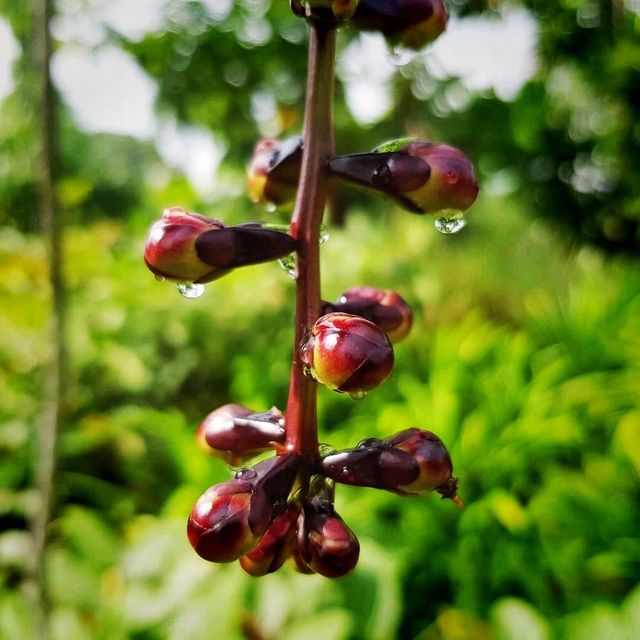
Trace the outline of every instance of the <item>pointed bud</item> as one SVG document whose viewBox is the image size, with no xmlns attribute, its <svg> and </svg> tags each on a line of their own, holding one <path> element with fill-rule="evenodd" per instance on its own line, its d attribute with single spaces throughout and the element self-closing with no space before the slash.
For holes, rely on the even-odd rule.
<svg viewBox="0 0 640 640">
<path fill-rule="evenodd" d="M 277 571 L 291 554 L 296 536 L 296 525 L 299 509 L 294 506 L 289 506 L 285 511 L 274 519 L 256 546 L 247 554 L 240 558 L 240 564 L 246 572 L 256 577 Z"/>
<path fill-rule="evenodd" d="M 227 404 L 213 411 L 206 417 L 197 430 L 196 437 L 201 448 L 212 455 L 222 458 L 230 464 L 236 466 L 273 447 L 273 443 L 281 443 L 284 439 L 284 416 L 275 407 L 267 412 L 257 413 L 252 410 L 237 404 Z"/>
<path fill-rule="evenodd" d="M 355 535 L 339 516 L 330 502 L 322 500 L 313 500 L 304 506 L 304 520 L 303 535 L 297 538 L 294 554 L 298 563 L 326 577 L 334 578 L 343 576 L 356 567 L 359 556 L 359 543 Z"/>
<path fill-rule="evenodd" d="M 173 207 L 164 211 L 162 219 L 152 226 L 146 242 L 144 258 L 149 269 L 158 276 L 171 280 L 204 283 L 217 279 L 236 267 L 260 263 L 283 257 L 295 250 L 296 241 L 287 234 L 270 229 L 258 223 L 249 223 L 226 228 L 221 221 L 210 219 L 195 213 L 190 213 L 178 207 Z"/>
<path fill-rule="evenodd" d="M 367 286 L 357 286 L 348 290 L 341 295 L 336 304 L 325 303 L 323 308 L 326 312 L 335 311 L 361 316 L 375 324 L 384 331 L 392 342 L 399 342 L 407 336 L 412 326 L 413 316 L 411 308 L 401 296 L 392 290 L 383 290 Z"/>
<path fill-rule="evenodd" d="M 299 180 L 302 152 L 302 140 L 299 136 L 282 141 L 271 139 L 261 140 L 255 147 L 252 160 L 248 170 L 248 191 L 250 199 L 257 204 L 271 204 L 277 207 L 286 207 L 293 204 L 295 199 Z"/>
<path fill-rule="evenodd" d="M 370 153 L 334 157 L 329 163 L 329 169 L 335 176 L 358 185 L 378 191 L 393 199 L 404 208 L 415 213 L 435 213 L 447 209 L 466 211 L 476 199 L 478 188 L 472 163 L 463 153 L 451 146 L 420 140 L 401 139 L 381 146 Z"/>
<path fill-rule="evenodd" d="M 453 500 L 458 503 L 456 492 L 457 486 L 457 480 L 452 477 L 453 467 L 451 459 L 445 446 L 438 436 L 431 432 L 412 427 L 401 432 L 384 441 L 394 448 L 407 452 L 414 458 L 419 467 L 419 475 L 414 481 L 397 486 L 402 491 L 409 494 L 416 494 L 436 490 L 444 496 Z"/>
<path fill-rule="evenodd" d="M 394 45 L 399 44 L 415 50 L 421 49 L 436 39 L 446 28 L 448 16 L 445 5 L 443 0 L 361 0 L 351 22 L 361 30 L 376 31 L 383 33 L 389 42 Z"/>
<path fill-rule="evenodd" d="M 354 14 L 360 0 L 290 0 L 291 10 L 298 16 L 321 21 L 336 22 L 340 22 L 348 19 Z"/>
<path fill-rule="evenodd" d="M 302 361 L 314 379 L 336 391 L 358 396 L 378 386 L 390 375 L 394 361 L 393 349 L 389 340 L 384 332 L 374 324 L 358 316 L 342 313 L 329 313 L 318 319 L 300 348 Z"/>
</svg>

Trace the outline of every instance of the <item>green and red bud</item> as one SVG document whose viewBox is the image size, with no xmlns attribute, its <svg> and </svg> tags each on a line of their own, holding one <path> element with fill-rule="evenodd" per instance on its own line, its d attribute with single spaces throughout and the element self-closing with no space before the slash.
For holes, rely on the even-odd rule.
<svg viewBox="0 0 640 640">
<path fill-rule="evenodd" d="M 144 259 L 149 269 L 158 277 L 183 282 L 205 283 L 217 279 L 237 267 L 261 263 L 284 257 L 296 249 L 296 241 L 288 234 L 268 228 L 259 223 L 247 223 L 227 228 L 221 221 L 211 219 L 196 213 L 190 213 L 178 207 L 173 207 L 165 210 L 161 219 L 152 226 L 145 245 Z"/>
<path fill-rule="evenodd" d="M 415 213 L 435 213 L 445 210 L 466 211 L 477 198 L 478 187 L 472 162 L 461 151 L 448 145 L 421 140 L 403 140 L 387 143 L 370 153 L 337 156 L 330 161 L 328 166 L 333 175 L 354 184 L 376 190 L 393 199 L 404 208 Z"/>
<path fill-rule="evenodd" d="M 338 392 L 345 392 L 357 397 L 376 387 L 389 377 L 394 363 L 393 347 L 385 333 L 373 323 L 359 316 L 337 312 L 324 315 L 317 320 L 300 348 L 301 359 L 311 376 L 319 382 Z"/>
<path fill-rule="evenodd" d="M 384 331 L 392 342 L 399 342 L 405 338 L 410 331 L 413 321 L 413 314 L 410 306 L 399 294 L 391 290 L 384 290 L 367 286 L 357 286 L 351 288 L 342 294 L 336 303 L 323 302 L 323 313 L 342 312 L 360 316 L 372 322 Z"/>
<path fill-rule="evenodd" d="M 384 34 L 388 41 L 394 45 L 401 45 L 416 50 L 421 49 L 432 42 L 445 31 L 448 17 L 444 0 L 361 0 L 351 22 L 361 30 L 370 31 L 378 31 Z"/>
<path fill-rule="evenodd" d="M 212 455 L 222 458 L 230 464 L 236 466 L 273 447 L 275 443 L 280 443 L 284 441 L 284 415 L 274 407 L 270 411 L 259 413 L 241 405 L 235 404 L 228 404 L 220 407 L 208 414 L 196 431 L 196 439 L 202 449 Z"/>
<path fill-rule="evenodd" d="M 255 203 L 280 207 L 287 207 L 293 204 L 296 196 L 300 172 L 302 153 L 302 140 L 299 136 L 282 141 L 271 139 L 261 140 L 255 147 L 251 163 L 248 169 L 247 189 L 250 199 Z"/>
</svg>

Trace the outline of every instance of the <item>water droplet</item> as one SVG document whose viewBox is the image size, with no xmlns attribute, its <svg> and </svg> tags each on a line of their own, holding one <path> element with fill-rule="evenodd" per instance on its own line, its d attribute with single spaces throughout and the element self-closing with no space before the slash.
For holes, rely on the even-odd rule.
<svg viewBox="0 0 640 640">
<path fill-rule="evenodd" d="M 165 277 L 161 275 L 157 274 L 154 276 L 157 281 L 161 282 L 165 280 Z"/>
<path fill-rule="evenodd" d="M 295 253 L 292 253 L 279 259 L 278 262 L 282 269 L 293 279 L 295 279 L 297 274 L 296 265 L 296 258 Z"/>
<path fill-rule="evenodd" d="M 401 46 L 393 46 L 390 51 L 390 61 L 392 65 L 399 67 L 406 66 L 414 60 L 418 54 L 417 52 L 406 48 Z"/>
<path fill-rule="evenodd" d="M 320 229 L 319 242 L 321 244 L 323 244 L 329 240 L 330 236 L 330 235 L 325 225 L 322 225 Z"/>
<path fill-rule="evenodd" d="M 265 205 L 265 208 L 267 212 L 272 213 L 276 212 L 277 208 L 276 204 L 275 204 L 271 202 L 267 202 Z"/>
<path fill-rule="evenodd" d="M 256 477 L 258 473 L 254 469 L 250 468 L 239 468 L 235 473 L 235 479 L 240 479 L 249 480 Z"/>
<path fill-rule="evenodd" d="M 204 286 L 203 284 L 188 282 L 182 282 L 177 284 L 177 288 L 180 294 L 184 297 L 188 299 L 194 299 L 198 298 L 202 296 L 204 292 Z"/>
<path fill-rule="evenodd" d="M 355 400 L 362 400 L 366 395 L 366 391 L 362 390 L 357 390 L 355 391 L 354 391 L 349 394 L 352 399 Z"/>
<path fill-rule="evenodd" d="M 308 377 L 312 379 L 314 379 L 314 378 L 311 367 L 307 366 L 304 366 L 303 369 L 303 374 Z"/>
<path fill-rule="evenodd" d="M 459 180 L 460 178 L 460 174 L 456 171 L 450 170 L 452 171 L 447 171 L 444 177 L 447 184 L 452 185 L 456 184 Z"/>
<path fill-rule="evenodd" d="M 364 439 L 357 443 L 356 448 L 367 448 L 376 446 L 382 443 L 381 439 L 371 437 Z"/>
<path fill-rule="evenodd" d="M 434 225 L 437 231 L 446 235 L 456 234 L 457 233 L 466 226 L 466 221 L 462 212 L 449 210 L 441 212 L 434 220 Z"/>
</svg>

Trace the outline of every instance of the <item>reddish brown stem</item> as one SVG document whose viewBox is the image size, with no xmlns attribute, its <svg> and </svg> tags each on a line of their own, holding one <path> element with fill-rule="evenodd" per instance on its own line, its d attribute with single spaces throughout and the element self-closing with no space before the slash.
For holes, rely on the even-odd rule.
<svg viewBox="0 0 640 640">
<path fill-rule="evenodd" d="M 320 287 L 319 242 L 320 229 L 328 194 L 328 175 L 326 167 L 328 161 L 334 154 L 333 123 L 333 101 L 335 70 L 335 26 L 312 22 L 310 26 L 309 61 L 305 110 L 304 148 L 298 193 L 290 227 L 290 234 L 298 240 L 296 271 L 296 305 L 295 334 L 289 394 L 286 412 L 286 445 L 288 449 L 297 452 L 309 461 L 314 461 L 318 448 L 316 404 L 317 383 L 305 375 L 298 348 L 306 333 L 320 315 Z"/>
</svg>

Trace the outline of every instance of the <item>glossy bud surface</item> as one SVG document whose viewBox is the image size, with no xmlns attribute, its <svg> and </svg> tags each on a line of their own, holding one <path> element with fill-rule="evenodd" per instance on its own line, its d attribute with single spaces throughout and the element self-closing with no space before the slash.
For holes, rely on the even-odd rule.
<svg viewBox="0 0 640 640">
<path fill-rule="evenodd" d="M 319 382 L 336 391 L 357 394 L 371 390 L 383 382 L 391 373 L 394 361 L 393 348 L 385 333 L 373 323 L 358 316 L 338 312 L 327 314 L 319 318 L 313 326 L 307 339 L 300 347 L 302 360 L 312 376 Z"/>
</svg>

